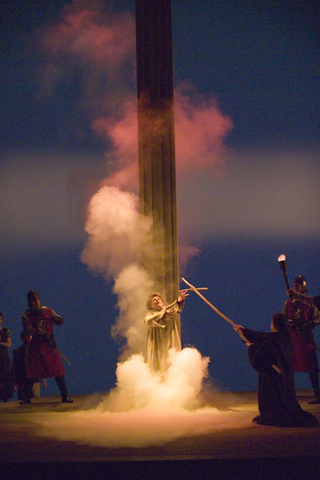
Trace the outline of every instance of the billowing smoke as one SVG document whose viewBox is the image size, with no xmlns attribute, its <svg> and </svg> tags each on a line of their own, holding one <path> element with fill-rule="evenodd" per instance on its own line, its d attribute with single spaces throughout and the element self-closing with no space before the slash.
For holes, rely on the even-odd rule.
<svg viewBox="0 0 320 480">
<path fill-rule="evenodd" d="M 51 95 L 59 84 L 76 80 L 81 87 L 79 99 L 83 109 L 91 119 L 92 130 L 110 145 L 105 156 L 109 175 L 100 182 L 100 188 L 92 197 L 89 203 L 85 228 L 88 238 L 82 253 L 82 261 L 93 271 L 114 282 L 114 292 L 118 298 L 119 315 L 111 334 L 116 338 L 124 338 L 126 342 L 122 350 L 121 359 L 126 358 L 133 353 L 145 353 L 145 333 L 142 321 L 147 295 L 153 287 L 153 281 L 141 265 L 141 252 L 143 251 L 145 261 L 157 259 L 157 247 L 151 243 L 149 236 L 152 221 L 138 213 L 137 122 L 136 94 L 132 87 L 134 83 L 133 69 L 129 73 L 128 65 L 135 65 L 134 17 L 129 14 L 116 14 L 99 2 L 76 1 L 62 11 L 60 21 L 41 32 L 42 46 L 47 56 L 43 71 L 41 95 Z M 177 168 L 178 176 L 205 168 L 222 165 L 226 152 L 223 142 L 224 137 L 232 127 L 232 122 L 222 114 L 213 99 L 205 99 L 198 95 L 191 86 L 186 84 L 177 89 L 175 107 L 176 122 Z M 185 257 L 197 252 L 197 247 L 190 247 L 184 240 L 182 252 Z M 48 76 L 47 71 L 56 73 Z M 46 83 L 47 78 L 51 78 L 50 83 Z"/>
<path fill-rule="evenodd" d="M 85 230 L 88 236 L 81 258 L 90 270 L 114 282 L 113 292 L 117 295 L 119 312 L 117 320 L 111 331 L 115 339 L 124 339 L 120 357 L 117 373 L 118 382 L 115 390 L 104 403 L 117 405 L 124 410 L 132 408 L 130 402 L 143 401 L 146 408 L 165 403 L 182 408 L 196 408 L 203 381 L 207 374 L 207 363 L 195 349 L 186 349 L 181 352 L 171 352 L 171 364 L 164 381 L 152 375 L 143 361 L 146 341 L 146 328 L 143 324 L 147 296 L 153 288 L 153 280 L 142 266 L 141 252 L 146 265 L 157 260 L 157 246 L 152 243 L 150 237 L 152 220 L 138 213 L 137 120 L 136 92 L 131 88 L 134 83 L 134 68 L 130 69 L 135 63 L 134 17 L 129 14 L 117 14 L 103 7 L 101 2 L 75 1 L 62 12 L 60 22 L 41 32 L 42 46 L 48 58 L 44 68 L 41 96 L 50 95 L 61 82 L 66 83 L 75 81 L 80 85 L 79 96 L 83 110 L 87 112 L 93 132 L 105 140 L 109 147 L 105 156 L 109 173 L 89 202 Z M 176 92 L 175 110 L 176 120 L 177 170 L 179 179 L 184 174 L 223 165 L 227 150 L 223 145 L 223 139 L 232 127 L 232 122 L 220 112 L 218 105 L 212 98 L 205 99 L 196 93 L 190 85 L 184 84 Z M 140 371 L 145 386 L 129 381 L 137 376 L 123 374 L 133 366 Z M 198 250 L 184 242 L 186 255 Z M 194 355 L 198 358 L 199 368 L 193 370 Z"/>
<path fill-rule="evenodd" d="M 106 1 L 78 0 L 71 3 L 62 10 L 57 22 L 45 25 L 36 34 L 35 47 L 37 51 L 35 57 L 28 51 L 24 52 L 27 76 L 32 65 L 38 67 L 27 80 L 31 83 L 38 79 L 39 84 L 37 101 L 43 111 L 54 110 L 55 105 L 65 105 L 61 115 L 62 128 L 57 133 L 56 142 L 76 143 L 93 134 L 107 145 L 104 164 L 100 152 L 73 156 L 69 153 L 38 151 L 27 154 L 20 151 L 1 152 L 2 172 L 0 179 L 0 222 L 4 226 L 0 240 L 1 245 L 16 245 L 22 250 L 32 244 L 40 248 L 67 243 L 73 245 L 83 243 L 83 224 L 82 207 L 97 189 L 97 183 L 115 186 L 126 191 L 138 192 L 136 99 L 135 88 L 135 34 L 134 17 L 131 12 L 114 13 Z M 239 237 L 250 241 L 254 237 L 281 235 L 287 237 L 320 238 L 319 222 L 313 221 L 320 215 L 320 196 L 317 180 L 319 176 L 319 151 L 310 151 L 262 151 L 250 152 L 250 144 L 246 153 L 230 152 L 225 146 L 225 139 L 232 129 L 232 120 L 222 113 L 213 95 L 202 96 L 187 82 L 177 86 L 175 93 L 175 121 L 179 241 L 181 264 L 197 253 L 202 243 L 208 239 Z"/>
<path fill-rule="evenodd" d="M 188 347 L 177 353 L 171 351 L 170 364 L 166 377 L 160 379 L 150 372 L 144 360 L 146 332 L 143 323 L 147 295 L 153 287 L 153 281 L 141 264 L 141 251 L 150 256 L 155 253 L 149 242 L 151 220 L 138 213 L 137 112 L 135 85 L 135 43 L 134 18 L 131 12 L 115 13 L 103 0 L 75 0 L 63 9 L 57 22 L 41 29 L 36 36 L 37 62 L 42 59 L 37 100 L 46 107 L 62 94 L 69 109 L 65 129 L 65 138 L 82 139 L 88 130 L 105 142 L 104 172 L 97 178 L 92 175 L 100 161 L 84 154 L 81 159 L 37 153 L 25 159 L 19 152 L 4 157 L 0 180 L 1 224 L 6 225 L 0 242 L 29 244 L 46 247 L 66 242 L 83 244 L 83 225 L 81 209 L 84 199 L 91 192 L 86 212 L 85 229 L 87 237 L 81 260 L 94 272 L 113 282 L 113 290 L 118 300 L 118 317 L 111 330 L 114 339 L 122 341 L 115 388 L 107 396 L 93 395 L 88 397 L 79 413 L 61 413 L 52 420 L 42 417 L 42 423 L 50 429 L 43 432 L 63 439 L 108 446 L 140 446 L 161 444 L 183 435 L 248 425 L 256 412 L 241 410 L 234 396 L 219 393 L 213 386 L 203 389 L 209 382 L 207 376 L 208 358 L 203 358 L 196 348 Z M 297 154 L 295 158 L 283 152 L 259 152 L 239 158 L 225 146 L 225 140 L 233 127 L 232 120 L 222 113 L 214 97 L 201 95 L 187 82 L 175 88 L 175 130 L 178 191 L 179 246 L 183 264 L 199 251 L 198 245 L 204 239 L 237 235 L 243 238 L 273 234 L 281 229 L 284 235 L 292 235 L 299 224 L 299 234 L 319 236 L 319 223 L 314 221 L 320 214 L 318 154 Z M 313 162 L 311 170 L 304 169 L 310 156 Z"/>
<path fill-rule="evenodd" d="M 88 217 L 85 228 L 89 238 L 82 253 L 82 260 L 94 271 L 100 274 L 105 278 L 114 280 L 114 291 L 118 297 L 119 316 L 117 323 L 112 330 L 114 337 L 124 337 L 128 341 L 124 352 L 133 353 L 144 353 L 145 337 L 145 328 L 142 321 L 145 313 L 147 294 L 152 290 L 153 284 L 145 269 L 141 267 L 141 252 L 148 256 L 154 255 L 149 235 L 152 220 L 138 213 L 136 194 L 122 191 L 116 187 L 103 186 L 91 199 L 88 209 Z"/>
<path fill-rule="evenodd" d="M 39 32 L 38 38 L 44 57 L 38 100 L 56 96 L 62 84 L 67 89 L 78 88 L 78 97 L 73 106 L 76 119 L 86 117 L 92 132 L 104 140 L 106 145 L 105 161 L 107 173 L 89 202 L 86 212 L 85 230 L 87 237 L 81 258 L 91 271 L 113 282 L 113 290 L 118 300 L 118 317 L 111 330 L 113 338 L 123 340 L 117 370 L 117 382 L 115 388 L 105 396 L 92 395 L 82 407 L 81 415 L 74 413 L 53 422 L 42 417 L 41 423 L 50 428 L 46 432 L 59 438 L 110 446 L 132 446 L 157 445 L 190 432 L 202 433 L 211 429 L 231 427 L 235 425 L 240 426 L 249 424 L 249 415 L 231 412 L 227 409 L 237 401 L 231 396 L 222 396 L 212 385 L 204 390 L 204 383 L 207 382 L 209 358 L 203 358 L 196 348 L 188 347 L 179 352 L 171 350 L 168 371 L 161 377 L 150 371 L 145 361 L 146 329 L 143 323 L 146 307 L 147 296 L 153 288 L 153 280 L 142 265 L 141 251 L 146 262 L 157 257 L 157 247 L 150 242 L 151 220 L 138 212 L 137 109 L 134 82 L 135 49 L 134 18 L 130 13 L 116 14 L 97 0 L 84 1 L 77 0 L 63 10 L 57 24 L 47 26 Z M 221 174 L 229 152 L 222 142 L 233 127 L 232 121 L 221 112 L 215 99 L 199 96 L 190 85 L 185 84 L 176 89 L 175 99 L 177 176 L 179 182 L 186 176 L 203 170 Z M 186 236 L 182 242 L 184 257 L 197 253 L 197 246 L 189 246 Z M 75 126 L 81 136 L 81 122 L 76 122 Z"/>
<path fill-rule="evenodd" d="M 79 105 L 85 112 L 90 122 L 105 112 L 116 114 L 125 100 L 126 96 L 131 94 L 134 83 L 135 34 L 134 17 L 129 13 L 114 13 L 108 3 L 101 0 L 76 0 L 62 8 L 58 22 L 52 25 L 46 25 L 37 32 L 37 41 L 44 56 L 41 72 L 39 98 L 44 98 L 54 95 L 62 83 L 67 92 L 69 88 L 78 89 L 78 96 L 72 107 Z"/>
<path fill-rule="evenodd" d="M 202 385 L 202 380 L 206 375 L 209 358 L 202 358 L 198 351 L 193 348 L 186 348 L 179 352 L 171 351 L 169 357 L 169 367 L 164 380 L 161 374 L 151 373 L 142 356 L 135 354 L 128 361 L 118 364 L 117 371 L 117 388 L 102 402 L 108 411 L 122 411 L 137 410 L 145 408 L 160 412 L 185 409 L 192 410 L 200 406 L 200 401 L 198 397 L 201 391 Z"/>
<path fill-rule="evenodd" d="M 117 369 L 117 386 L 108 396 L 102 397 L 97 394 L 86 397 L 81 406 L 81 411 L 62 413 L 56 416 L 41 414 L 41 418 L 34 417 L 34 421 L 42 424 L 41 434 L 62 440 L 107 447 L 132 447 L 141 448 L 154 445 L 162 445 L 186 435 L 193 436 L 226 429 L 244 428 L 250 425 L 253 416 L 257 413 L 256 408 L 243 403 L 243 397 L 228 393 L 223 394 L 211 389 L 210 398 L 201 397 L 202 379 L 205 375 L 209 359 L 201 357 L 200 353 L 194 348 L 186 348 L 171 357 L 171 362 L 165 381 L 150 372 L 142 356 L 137 354 L 132 356 L 129 360 L 119 363 Z"/>
<path fill-rule="evenodd" d="M 55 438 L 59 440 L 76 442 L 85 445 L 120 448 L 125 447 L 142 448 L 150 446 L 160 446 L 176 440 L 182 437 L 192 437 L 229 429 L 237 429 L 249 427 L 252 421 L 252 417 L 257 414 L 257 409 L 251 406 L 240 404 L 242 400 L 235 395 L 229 395 L 228 407 L 224 408 L 207 405 L 192 411 L 186 409 L 166 408 L 167 403 L 163 404 L 163 410 L 155 410 L 151 408 L 134 409 L 123 412 L 113 412 L 105 409 L 102 401 L 97 396 L 94 408 L 84 405 L 80 411 L 68 413 L 61 412 L 55 415 L 42 413 L 40 417 L 35 415 L 32 420 L 42 426 L 41 435 Z"/>
</svg>

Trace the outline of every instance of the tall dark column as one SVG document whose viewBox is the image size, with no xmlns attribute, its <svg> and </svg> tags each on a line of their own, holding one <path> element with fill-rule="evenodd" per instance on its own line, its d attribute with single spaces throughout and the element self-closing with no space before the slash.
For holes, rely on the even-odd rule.
<svg viewBox="0 0 320 480">
<path fill-rule="evenodd" d="M 138 116 L 140 203 L 141 212 L 152 217 L 154 222 L 153 237 L 157 259 L 147 265 L 157 289 L 165 294 L 167 300 L 171 301 L 178 296 L 179 283 L 177 236 L 175 156 L 174 135 L 173 85 L 171 0 L 136 0 L 136 29 L 137 63 Z"/>
</svg>

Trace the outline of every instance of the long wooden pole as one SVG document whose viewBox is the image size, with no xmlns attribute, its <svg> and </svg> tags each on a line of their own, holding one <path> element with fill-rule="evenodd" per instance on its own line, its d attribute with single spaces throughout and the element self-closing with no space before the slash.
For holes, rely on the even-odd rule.
<svg viewBox="0 0 320 480">
<path fill-rule="evenodd" d="M 191 289 L 193 291 L 204 301 L 219 315 L 228 322 L 234 327 L 237 325 L 230 319 L 222 313 L 207 300 L 197 289 L 197 288 L 192 285 L 182 277 L 182 279 Z"/>
<path fill-rule="evenodd" d="M 207 300 L 203 295 L 199 293 L 197 289 L 182 277 L 182 280 L 196 293 L 202 298 L 205 302 L 206 303 L 219 315 L 234 327 L 238 326 L 231 320 L 222 313 Z M 247 346 L 251 345 L 251 342 L 245 337 L 241 331 L 242 330 L 236 330 L 239 335 L 242 339 L 247 345 Z M 281 369 L 276 365 L 273 364 L 272 367 L 280 374 L 282 373 Z"/>
</svg>

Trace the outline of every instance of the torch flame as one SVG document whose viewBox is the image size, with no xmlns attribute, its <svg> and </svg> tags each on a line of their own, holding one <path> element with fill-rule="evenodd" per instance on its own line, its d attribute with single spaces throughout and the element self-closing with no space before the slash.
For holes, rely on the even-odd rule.
<svg viewBox="0 0 320 480">
<path fill-rule="evenodd" d="M 283 254 L 278 257 L 278 262 L 281 262 L 286 261 L 286 256 Z"/>
</svg>

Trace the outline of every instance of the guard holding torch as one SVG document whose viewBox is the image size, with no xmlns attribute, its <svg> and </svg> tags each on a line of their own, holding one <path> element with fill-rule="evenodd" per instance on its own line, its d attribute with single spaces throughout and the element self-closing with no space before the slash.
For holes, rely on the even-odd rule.
<svg viewBox="0 0 320 480">
<path fill-rule="evenodd" d="M 290 328 L 290 335 L 293 346 L 294 360 L 294 372 L 299 373 L 308 373 L 314 394 L 315 399 L 309 402 L 311 404 L 320 403 L 319 370 L 316 348 L 318 348 L 315 342 L 313 332 L 314 327 L 320 323 L 320 313 L 317 308 L 312 305 L 303 302 L 299 297 L 307 292 L 307 283 L 305 277 L 301 275 L 296 276 L 294 280 L 294 288 L 291 290 L 288 280 L 287 273 L 286 258 L 283 254 L 278 259 L 279 265 L 284 274 L 289 298 L 284 304 L 282 312 L 287 318 Z"/>
</svg>

